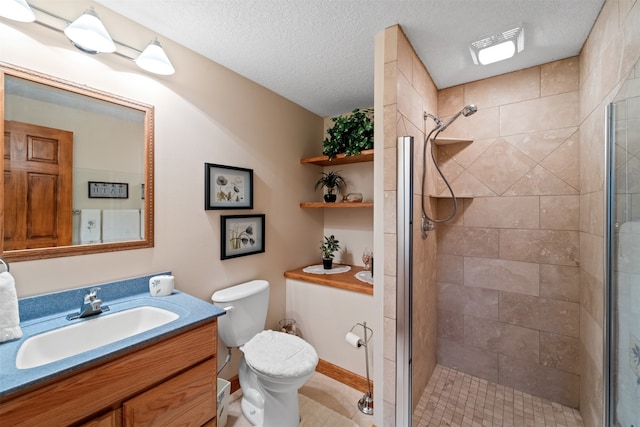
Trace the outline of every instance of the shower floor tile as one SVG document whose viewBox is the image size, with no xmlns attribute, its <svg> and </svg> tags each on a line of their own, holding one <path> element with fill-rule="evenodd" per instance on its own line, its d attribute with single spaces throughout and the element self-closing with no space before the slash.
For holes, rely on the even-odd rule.
<svg viewBox="0 0 640 427">
<path fill-rule="evenodd" d="M 437 365 L 430 380 L 419 401 L 412 418 L 414 427 L 438 427 L 442 426 L 463 427 L 543 427 L 547 426 L 566 427 L 583 427 L 579 411 L 550 401 L 475 377 L 465 373 Z"/>
</svg>

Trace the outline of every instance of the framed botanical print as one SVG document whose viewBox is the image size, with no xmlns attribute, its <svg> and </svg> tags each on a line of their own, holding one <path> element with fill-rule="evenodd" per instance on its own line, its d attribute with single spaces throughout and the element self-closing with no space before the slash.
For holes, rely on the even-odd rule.
<svg viewBox="0 0 640 427">
<path fill-rule="evenodd" d="M 253 215 L 221 215 L 221 258 L 222 260 L 265 252 L 265 214 L 257 214 Z"/>
<path fill-rule="evenodd" d="M 243 168 L 207 163 L 205 163 L 205 210 L 242 209 L 253 209 L 253 170 Z"/>
</svg>

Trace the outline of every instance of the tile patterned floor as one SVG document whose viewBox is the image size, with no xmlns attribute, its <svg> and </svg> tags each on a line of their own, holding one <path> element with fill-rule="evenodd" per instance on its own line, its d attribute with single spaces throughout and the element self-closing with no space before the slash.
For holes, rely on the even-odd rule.
<svg viewBox="0 0 640 427">
<path fill-rule="evenodd" d="M 357 405 L 358 400 L 363 396 L 362 392 L 353 389 L 322 374 L 316 372 L 298 392 L 352 420 L 361 427 L 370 427 L 373 423 L 373 417 L 363 414 L 358 410 Z M 230 396 L 228 412 L 228 418 L 226 427 L 251 427 L 251 424 L 241 415 L 240 400 L 242 394 L 240 389 Z"/>
<path fill-rule="evenodd" d="M 451 369 L 437 365 L 413 415 L 413 427 L 583 427 L 582 421 L 578 410 L 574 409 L 500 385 Z M 362 427 L 371 427 L 374 417 L 361 414 L 357 408 L 357 401 L 362 397 L 362 393 L 319 373 L 314 373 L 310 380 L 300 389 L 300 393 L 312 399 L 352 420 Z M 242 416 L 240 406 L 241 391 L 239 390 L 230 397 L 227 427 L 251 427 L 250 423 Z"/>
<path fill-rule="evenodd" d="M 578 410 L 574 409 L 500 385 L 451 369 L 437 365 L 413 415 L 413 427 L 438 427 L 442 426 L 461 427 L 544 427 L 548 426 L 559 427 L 579 427 L 583 426 L 581 417 Z"/>
</svg>

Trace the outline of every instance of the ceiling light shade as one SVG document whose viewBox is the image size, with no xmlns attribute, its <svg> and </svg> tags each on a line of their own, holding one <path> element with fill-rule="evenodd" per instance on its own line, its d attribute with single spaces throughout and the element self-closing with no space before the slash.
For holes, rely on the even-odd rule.
<svg viewBox="0 0 640 427">
<path fill-rule="evenodd" d="M 153 39 L 146 48 L 135 61 L 140 68 L 152 73 L 162 75 L 171 75 L 175 73 L 175 70 L 171 62 L 157 39 Z"/>
<path fill-rule="evenodd" d="M 64 33 L 73 43 L 78 48 L 88 53 L 108 53 L 115 52 L 116 46 L 91 5 L 81 16 L 64 29 Z"/>
<path fill-rule="evenodd" d="M 512 40 L 509 40 L 480 50 L 478 53 L 478 60 L 480 64 L 485 65 L 504 60 L 513 57 L 515 53 L 516 49 L 515 45 Z"/>
<path fill-rule="evenodd" d="M 516 53 L 520 53 L 524 48 L 524 31 L 522 25 L 498 34 L 492 35 L 471 43 L 469 48 L 473 60 L 475 64 L 487 65 L 513 57 Z"/>
<path fill-rule="evenodd" d="M 35 15 L 33 11 L 26 1 L 27 0 L 5 0 L 0 2 L 0 16 L 16 21 L 23 22 L 35 22 Z"/>
</svg>

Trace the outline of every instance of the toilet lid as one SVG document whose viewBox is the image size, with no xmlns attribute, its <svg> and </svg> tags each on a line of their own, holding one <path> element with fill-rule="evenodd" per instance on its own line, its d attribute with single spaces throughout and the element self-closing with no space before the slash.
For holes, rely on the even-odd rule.
<svg viewBox="0 0 640 427">
<path fill-rule="evenodd" d="M 318 356 L 313 346 L 295 335 L 270 330 L 266 330 L 257 334 L 242 347 L 246 363 L 259 372 L 276 377 L 295 377 L 304 375 L 314 370 L 318 362 Z"/>
</svg>

